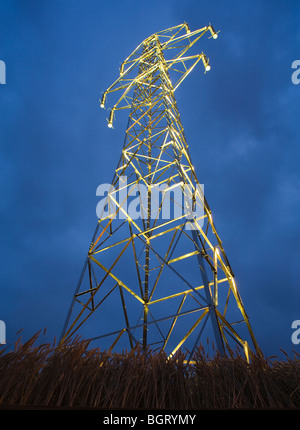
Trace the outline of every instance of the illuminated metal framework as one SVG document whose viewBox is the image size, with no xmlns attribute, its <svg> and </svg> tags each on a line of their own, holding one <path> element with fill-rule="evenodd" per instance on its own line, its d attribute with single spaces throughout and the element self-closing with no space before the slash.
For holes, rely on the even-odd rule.
<svg viewBox="0 0 300 430">
<path fill-rule="evenodd" d="M 197 64 L 202 61 L 206 73 L 210 68 L 209 62 L 204 53 L 187 56 L 188 50 L 206 33 L 214 39 L 219 37 L 211 25 L 192 32 L 185 23 L 157 33 L 144 40 L 121 65 L 119 78 L 104 92 L 100 102 L 103 109 L 108 95 L 120 94 L 109 113 L 108 126 L 112 128 L 116 111 L 128 108 L 130 112 L 123 149 L 102 214 L 99 219 L 62 333 L 61 342 L 66 341 L 79 332 L 92 318 L 90 338 L 103 342 L 109 338 L 108 344 L 110 351 L 119 345 L 123 348 L 130 348 L 139 343 L 143 348 L 158 347 L 173 355 L 179 348 L 186 347 L 192 356 L 196 346 L 208 336 L 214 336 L 215 347 L 222 353 L 239 345 L 244 351 L 247 359 L 252 351 L 260 351 L 235 282 L 234 275 L 213 222 L 211 211 L 196 176 L 189 152 L 174 95 L 175 91 Z M 165 219 L 162 213 L 166 203 L 175 206 L 178 202 L 173 193 L 176 189 L 181 191 L 183 196 L 202 203 L 204 213 L 191 219 L 184 209 L 184 204 L 189 200 L 184 198 L 179 215 Z M 157 196 L 153 191 L 158 187 L 165 187 L 161 201 L 154 203 Z M 132 216 L 132 210 L 138 206 L 142 216 L 136 218 Z M 142 185 L 147 190 L 146 194 L 141 192 Z M 112 209 L 107 213 L 108 205 Z"/>
</svg>

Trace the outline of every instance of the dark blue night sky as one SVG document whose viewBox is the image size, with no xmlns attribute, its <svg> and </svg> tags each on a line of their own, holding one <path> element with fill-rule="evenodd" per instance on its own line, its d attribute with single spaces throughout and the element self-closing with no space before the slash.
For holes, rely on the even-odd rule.
<svg viewBox="0 0 300 430">
<path fill-rule="evenodd" d="M 205 37 L 198 42 L 196 52 L 204 51 L 209 58 L 212 69 L 205 76 L 199 64 L 175 93 L 191 155 L 199 181 L 205 185 L 205 191 L 219 233 L 236 276 L 237 283 L 259 345 L 266 355 L 281 355 L 280 347 L 287 352 L 300 351 L 300 345 L 294 345 L 291 340 L 293 320 L 300 320 L 300 84 L 292 82 L 292 63 L 300 58 L 300 4 L 298 0 L 209 0 L 154 0 L 150 1 L 54 0 L 2 0 L 0 4 L 0 59 L 6 63 L 6 85 L 0 85 L 0 105 L 1 257 L 0 264 L 1 284 L 0 319 L 6 323 L 7 343 L 15 342 L 18 330 L 22 329 L 25 340 L 41 329 L 47 328 L 48 340 L 59 337 L 96 223 L 97 185 L 111 181 L 122 148 L 127 117 L 119 113 L 113 130 L 107 129 L 106 114 L 99 106 L 99 96 L 118 76 L 120 64 L 143 39 L 156 32 L 186 22 L 193 31 L 211 23 L 220 33 L 216 41 Z"/>
</svg>

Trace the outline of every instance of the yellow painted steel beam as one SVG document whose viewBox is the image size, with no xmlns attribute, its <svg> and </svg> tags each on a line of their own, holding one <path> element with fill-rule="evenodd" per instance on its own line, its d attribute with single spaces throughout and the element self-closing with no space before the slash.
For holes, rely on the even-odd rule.
<svg viewBox="0 0 300 430">
<path fill-rule="evenodd" d="M 204 288 L 204 285 L 200 285 L 202 286 L 195 287 L 193 291 L 192 289 L 185 290 L 178 293 L 172 294 L 168 296 L 162 297 L 158 299 L 152 301 L 148 303 L 149 307 L 151 304 L 155 304 L 165 300 L 168 300 L 174 298 L 180 297 L 181 295 L 185 295 L 193 293 L 195 289 L 196 290 L 199 290 Z M 227 278 L 223 278 L 223 279 L 218 280 L 218 283 L 222 283 L 227 281 Z M 209 285 L 212 286 L 214 282 L 210 282 Z"/>
<path fill-rule="evenodd" d="M 145 304 L 144 300 L 135 293 L 124 283 L 115 275 L 111 272 L 111 269 L 108 269 L 103 265 L 96 259 L 92 256 L 89 257 L 100 267 L 106 272 L 106 276 L 110 276 L 116 281 L 117 281 L 119 285 L 125 289 L 135 298 L 141 303 L 144 305 Z M 132 241 L 128 241 L 128 245 L 130 242 Z"/>
<path fill-rule="evenodd" d="M 199 324 L 204 317 L 209 311 L 208 307 L 207 309 L 204 310 L 202 314 L 192 326 L 188 331 L 186 334 L 177 345 L 170 354 L 169 356 L 172 357 L 176 352 L 183 344 L 186 340 Z"/>
</svg>

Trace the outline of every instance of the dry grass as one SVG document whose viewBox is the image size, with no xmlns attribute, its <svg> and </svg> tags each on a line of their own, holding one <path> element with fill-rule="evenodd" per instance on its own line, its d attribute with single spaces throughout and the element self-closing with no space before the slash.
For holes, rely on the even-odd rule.
<svg viewBox="0 0 300 430">
<path fill-rule="evenodd" d="M 11 351 L 3 349 L 0 353 L 0 405 L 13 406 L 64 407 L 78 407 L 140 409 L 185 409 L 272 408 L 300 408 L 300 360 L 296 354 L 294 360 L 287 357 L 285 361 L 277 361 L 255 356 L 249 365 L 239 353 L 227 358 L 216 355 L 212 360 L 208 360 L 201 347 L 195 353 L 193 365 L 188 365 L 184 362 L 186 357 L 181 351 L 173 359 L 167 360 L 164 353 L 156 351 L 144 351 L 137 349 L 121 354 L 113 354 L 90 348 L 87 341 L 76 339 L 71 343 L 61 348 L 49 343 L 38 344 L 39 333 L 23 344 L 19 340 Z"/>
</svg>

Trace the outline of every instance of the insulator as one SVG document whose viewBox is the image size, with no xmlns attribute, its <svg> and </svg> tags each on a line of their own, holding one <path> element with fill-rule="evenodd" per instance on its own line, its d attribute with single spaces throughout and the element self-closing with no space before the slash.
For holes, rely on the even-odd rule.
<svg viewBox="0 0 300 430">
<path fill-rule="evenodd" d="M 105 107 L 105 102 L 107 94 L 105 91 L 104 93 L 101 100 L 100 107 L 103 108 Z"/>
<path fill-rule="evenodd" d="M 211 33 L 213 38 L 215 39 L 218 38 L 218 34 L 217 33 L 212 26 L 213 25 L 209 25 L 209 29 Z"/>
<path fill-rule="evenodd" d="M 202 60 L 206 71 L 209 71 L 211 68 L 208 61 L 207 56 L 206 58 L 205 54 L 202 54 Z"/>
<path fill-rule="evenodd" d="M 185 23 L 186 33 L 188 34 L 192 33 L 191 32 L 187 23 Z"/>
<path fill-rule="evenodd" d="M 114 111 L 115 110 L 113 107 L 112 109 L 109 116 L 108 127 L 111 128 L 113 127 Z"/>
</svg>

